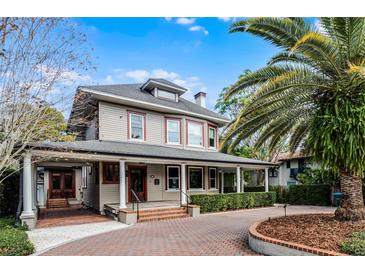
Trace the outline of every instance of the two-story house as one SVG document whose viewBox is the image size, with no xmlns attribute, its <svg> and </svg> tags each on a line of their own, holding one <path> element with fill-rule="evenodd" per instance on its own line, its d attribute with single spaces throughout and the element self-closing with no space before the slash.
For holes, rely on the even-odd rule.
<svg viewBox="0 0 365 274">
<path fill-rule="evenodd" d="M 77 133 L 77 139 L 73 142 L 48 142 L 29 144 L 23 160 L 23 210 L 21 219 L 31 227 L 35 225 L 37 208 L 81 204 L 94 209 L 103 214 L 107 211 L 118 211 L 130 207 L 130 203 L 137 200 L 150 206 L 161 206 L 161 202 L 169 202 L 178 206 L 186 204 L 189 195 L 203 193 L 218 193 L 224 190 L 224 172 L 235 172 L 236 192 L 242 192 L 241 173 L 244 169 L 250 170 L 265 169 L 267 190 L 268 190 L 268 169 L 272 163 L 238 157 L 219 152 L 218 128 L 230 122 L 224 117 L 206 108 L 206 95 L 203 91 L 195 95 L 195 104 L 181 97 L 188 90 L 164 79 L 150 79 L 146 82 L 141 84 L 86 86 L 79 87 L 76 92 L 69 121 L 69 130 Z"/>
</svg>

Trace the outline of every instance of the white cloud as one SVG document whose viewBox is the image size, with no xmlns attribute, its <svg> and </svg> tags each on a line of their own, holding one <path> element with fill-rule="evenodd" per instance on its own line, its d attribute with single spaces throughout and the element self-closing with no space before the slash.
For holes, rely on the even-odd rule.
<svg viewBox="0 0 365 274">
<path fill-rule="evenodd" d="M 198 31 L 202 31 L 205 35 L 208 35 L 209 33 L 204 27 L 199 25 L 196 25 L 191 27 L 190 26 L 189 30 L 194 32 Z"/>
<path fill-rule="evenodd" d="M 321 24 L 320 20 L 316 19 L 314 23 L 315 27 L 316 27 L 317 31 L 323 34 L 326 34 L 326 32 L 322 25 Z"/>
<path fill-rule="evenodd" d="M 224 21 L 224 22 L 228 22 L 233 18 L 229 17 L 218 17 L 218 19 Z"/>
<path fill-rule="evenodd" d="M 132 71 L 128 71 L 125 73 L 125 77 L 126 76 L 140 82 L 144 81 L 145 79 L 149 77 L 150 73 L 145 70 L 134 70 Z"/>
<path fill-rule="evenodd" d="M 164 19 L 169 22 L 172 20 L 172 17 L 165 17 Z"/>
<path fill-rule="evenodd" d="M 190 25 L 194 23 L 196 19 L 195 18 L 191 18 L 179 17 L 181 18 L 177 18 L 176 23 L 182 25 Z"/>
</svg>

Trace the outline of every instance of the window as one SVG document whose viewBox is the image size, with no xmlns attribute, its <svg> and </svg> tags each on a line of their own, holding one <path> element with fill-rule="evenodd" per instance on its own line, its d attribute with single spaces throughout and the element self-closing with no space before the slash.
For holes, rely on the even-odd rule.
<svg viewBox="0 0 365 274">
<path fill-rule="evenodd" d="M 189 189 L 203 189 L 203 168 L 201 167 L 189 167 L 188 170 L 189 176 L 188 174 L 189 182 Z"/>
<path fill-rule="evenodd" d="M 269 173 L 269 177 L 278 177 L 278 169 L 273 167 L 271 169 L 270 167 L 268 171 Z"/>
<path fill-rule="evenodd" d="M 165 98 L 165 99 L 174 100 L 175 102 L 176 98 L 176 94 L 174 93 L 162 90 L 158 90 L 158 97 Z"/>
<path fill-rule="evenodd" d="M 180 188 L 180 166 L 167 166 L 167 185 L 167 190 L 179 190 Z"/>
<path fill-rule="evenodd" d="M 119 163 L 103 163 L 103 183 L 106 184 L 118 184 L 119 182 Z"/>
<path fill-rule="evenodd" d="M 203 124 L 198 122 L 188 121 L 187 122 L 187 126 L 188 136 L 187 141 L 188 145 L 193 146 L 199 147 L 203 147 Z"/>
<path fill-rule="evenodd" d="M 217 140 L 217 135 L 216 128 L 211 126 L 209 126 L 209 147 L 212 148 L 216 148 Z"/>
<path fill-rule="evenodd" d="M 209 187 L 212 189 L 217 189 L 217 169 L 215 168 L 209 168 Z"/>
<path fill-rule="evenodd" d="M 166 143 L 171 144 L 181 144 L 181 121 L 178 119 L 167 119 L 166 122 Z"/>
<path fill-rule="evenodd" d="M 291 168 L 291 165 L 290 160 L 287 160 L 286 165 L 287 168 Z"/>
<path fill-rule="evenodd" d="M 136 140 L 141 140 L 141 141 L 145 140 L 145 115 L 143 114 L 133 113 L 129 113 L 129 139 Z"/>
</svg>

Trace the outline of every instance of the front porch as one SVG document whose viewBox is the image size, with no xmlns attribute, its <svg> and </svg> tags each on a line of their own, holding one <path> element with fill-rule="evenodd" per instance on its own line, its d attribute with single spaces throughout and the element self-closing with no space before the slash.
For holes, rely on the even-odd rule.
<svg viewBox="0 0 365 274">
<path fill-rule="evenodd" d="M 23 223 L 27 223 L 30 228 L 34 227 L 38 218 L 37 213 L 39 208 L 48 208 L 54 204 L 55 199 L 66 201 L 65 207 L 78 205 L 93 209 L 103 215 L 112 211 L 116 217 L 120 210 L 133 212 L 132 203 L 138 201 L 141 210 L 156 209 L 165 210 L 169 209 L 173 211 L 187 204 L 188 197 L 193 194 L 224 193 L 226 189 L 225 184 L 226 174 L 234 174 L 233 192 L 244 192 L 243 171 L 260 169 L 265 170 L 265 191 L 268 191 L 268 172 L 269 164 L 253 163 L 241 163 L 216 160 L 203 161 L 198 159 L 194 160 L 184 160 L 160 158 L 132 157 L 117 155 L 97 154 L 42 150 L 35 150 L 24 155 L 23 168 L 23 201 L 24 209 L 21 216 Z M 218 153 L 208 152 L 209 156 Z"/>
</svg>

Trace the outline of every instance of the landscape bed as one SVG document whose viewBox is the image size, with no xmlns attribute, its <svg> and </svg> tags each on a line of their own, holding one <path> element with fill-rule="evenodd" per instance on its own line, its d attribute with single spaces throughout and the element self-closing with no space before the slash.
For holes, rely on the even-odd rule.
<svg viewBox="0 0 365 274">
<path fill-rule="evenodd" d="M 355 232 L 365 231 L 365 222 L 360 222 L 356 223 L 352 222 L 342 222 L 335 220 L 334 215 L 332 214 L 312 214 L 308 215 L 300 215 L 275 218 L 265 221 L 259 224 L 256 229 L 259 233 L 265 236 L 285 241 L 308 246 L 310 247 L 322 249 L 339 253 L 346 253 L 354 255 L 362 255 L 361 251 L 365 252 L 365 245 L 361 245 L 365 243 L 365 236 L 362 243 L 360 236 Z M 353 237 L 354 232 L 357 237 Z"/>
<path fill-rule="evenodd" d="M 14 218 L 10 217 L 0 217 L 0 256 L 24 256 L 32 254 L 35 250 L 33 245 L 29 240 L 26 232 L 27 228 L 23 226 L 15 226 L 14 222 Z"/>
</svg>

